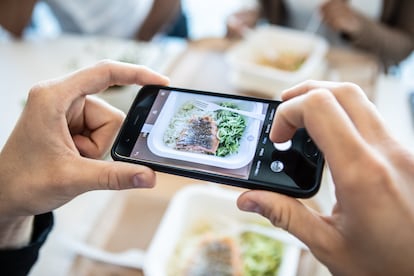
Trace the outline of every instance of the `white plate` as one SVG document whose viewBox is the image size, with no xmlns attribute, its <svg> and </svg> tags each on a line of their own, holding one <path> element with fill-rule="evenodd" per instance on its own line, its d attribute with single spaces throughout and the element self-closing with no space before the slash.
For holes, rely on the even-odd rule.
<svg viewBox="0 0 414 276">
<path fill-rule="evenodd" d="M 248 164 L 253 159 L 257 143 L 260 133 L 260 121 L 246 117 L 247 126 L 240 141 L 240 146 L 238 152 L 225 157 L 220 157 L 212 155 L 177 150 L 169 147 L 163 142 L 164 133 L 167 129 L 170 122 L 173 117 L 183 104 L 193 99 L 197 99 L 212 102 L 223 102 L 223 101 L 235 103 L 242 110 L 258 113 L 262 113 L 263 103 L 252 102 L 242 100 L 208 96 L 206 95 L 196 95 L 188 93 L 179 93 L 172 91 L 168 97 L 148 137 L 148 146 L 151 152 L 158 156 L 192 162 L 219 167 L 227 169 L 238 169 Z"/>
</svg>

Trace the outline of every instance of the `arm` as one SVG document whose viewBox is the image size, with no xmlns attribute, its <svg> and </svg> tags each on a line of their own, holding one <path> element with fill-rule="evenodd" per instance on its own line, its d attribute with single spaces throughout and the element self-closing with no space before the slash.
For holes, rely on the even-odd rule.
<svg viewBox="0 0 414 276">
<path fill-rule="evenodd" d="M 16 218 L 12 217 L 13 218 L 6 218 L 4 217 L 0 218 L 0 248 L 17 248 L 25 246 L 30 242 L 32 232 L 33 216 L 24 216 Z"/>
<path fill-rule="evenodd" d="M 148 168 L 131 164 L 98 160 L 107 152 L 124 118 L 123 113 L 97 98 L 89 96 L 114 85 L 145 84 L 168 84 L 168 79 L 141 66 L 106 61 L 61 78 L 41 83 L 31 89 L 27 102 L 19 120 L 0 154 L 0 248 L 18 248 L 27 244 L 30 239 L 33 216 L 50 212 L 84 192 L 100 189 L 120 189 L 152 187 L 154 183 L 154 172 Z"/>
<path fill-rule="evenodd" d="M 349 38 L 351 43 L 355 46 L 369 51 L 374 53 L 383 60 L 384 64 L 389 65 L 394 64 L 399 62 L 408 56 L 414 48 L 414 24 L 412 20 L 412 14 L 414 11 L 414 1 L 401 0 L 399 5 L 392 7 L 394 11 L 391 19 L 396 22 L 389 23 L 383 22 L 376 22 L 353 10 L 345 1 L 339 0 L 332 0 L 327 2 L 321 8 L 321 14 L 327 24 L 337 31 L 343 33 Z"/>
<path fill-rule="evenodd" d="M 0 3 L 0 25 L 5 29 L 15 36 L 18 37 L 22 36 L 23 32 L 26 27 L 30 22 L 33 10 L 35 5 L 37 1 L 35 0 L 24 0 L 20 1 L 8 0 L 2 0 Z"/>
<path fill-rule="evenodd" d="M 273 24 L 283 24 L 286 14 L 285 6 L 282 0 L 257 0 L 257 6 L 247 8 L 237 11 L 232 14 L 227 18 L 226 27 L 226 37 L 230 38 L 234 38 L 238 39 L 243 37 L 244 33 L 248 30 L 255 27 L 257 23 L 260 19 L 264 19 Z"/>
<path fill-rule="evenodd" d="M 140 29 L 136 34 L 136 40 L 148 41 L 152 39 L 154 35 L 161 31 L 169 24 L 175 20 L 181 8 L 181 4 L 180 0 L 155 0 L 149 14 L 142 25 Z"/>
<path fill-rule="evenodd" d="M 334 275 L 412 275 L 414 268 L 412 257 L 414 253 L 414 205 L 412 199 L 414 195 L 414 155 L 398 143 L 386 129 L 382 120 L 374 106 L 366 97 L 363 91 L 355 85 L 345 83 L 311 82 L 303 83 L 283 93 L 282 97 L 284 101 L 277 110 L 270 137 L 274 142 L 282 142 L 291 138 L 297 128 L 304 127 L 324 154 L 333 178 L 337 203 L 329 216 L 324 216 L 308 208 L 296 199 L 274 193 L 263 191 L 248 191 L 239 197 L 238 206 L 243 210 L 256 212 L 270 219 L 274 225 L 285 229 L 303 241 L 320 261 L 325 264 Z"/>
</svg>

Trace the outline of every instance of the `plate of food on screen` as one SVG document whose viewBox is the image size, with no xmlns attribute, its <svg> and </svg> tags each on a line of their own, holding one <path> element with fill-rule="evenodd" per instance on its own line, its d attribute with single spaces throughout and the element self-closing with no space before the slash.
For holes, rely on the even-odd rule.
<svg viewBox="0 0 414 276">
<path fill-rule="evenodd" d="M 195 96 L 187 93 L 177 93 L 173 91 L 168 97 L 148 137 L 148 146 L 151 152 L 158 156 L 229 169 L 236 169 L 247 165 L 254 157 L 257 141 L 260 135 L 260 127 L 263 120 L 263 104 L 244 100 L 224 98 L 215 96 L 199 95 Z"/>
</svg>

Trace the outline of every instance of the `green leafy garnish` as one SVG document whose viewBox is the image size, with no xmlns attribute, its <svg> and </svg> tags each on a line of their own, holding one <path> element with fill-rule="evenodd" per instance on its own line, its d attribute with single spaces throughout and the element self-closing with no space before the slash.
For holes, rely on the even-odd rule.
<svg viewBox="0 0 414 276">
<path fill-rule="evenodd" d="M 217 150 L 216 155 L 222 157 L 238 152 L 240 144 L 240 140 L 242 136 L 246 126 L 246 122 L 245 118 L 241 115 L 237 113 L 225 110 L 218 110 L 216 116 L 216 120 L 218 124 L 218 130 L 217 137 L 219 140 L 219 145 Z M 234 109 L 239 109 L 236 104 L 223 102 L 219 104 L 224 107 L 228 107 Z"/>
</svg>

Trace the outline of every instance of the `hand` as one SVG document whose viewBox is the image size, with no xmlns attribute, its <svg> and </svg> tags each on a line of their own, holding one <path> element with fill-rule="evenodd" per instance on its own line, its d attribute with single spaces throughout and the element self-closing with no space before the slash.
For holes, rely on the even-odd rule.
<svg viewBox="0 0 414 276">
<path fill-rule="evenodd" d="M 81 70 L 62 78 L 41 83 L 31 89 L 26 105 L 16 126 L 0 154 L 0 230 L 18 217 L 25 217 L 50 211 L 62 205 L 81 193 L 98 189 L 112 189 L 116 190 L 129 188 L 150 187 L 154 186 L 154 172 L 148 168 L 131 164 L 98 160 L 107 152 L 124 118 L 124 114 L 97 98 L 88 95 L 102 91 L 113 85 L 146 84 L 168 84 L 168 79 L 141 66 L 105 61 L 92 67 Z"/>
<path fill-rule="evenodd" d="M 284 228 L 304 242 L 318 259 L 327 266 L 334 275 L 411 275 L 414 270 L 412 258 L 414 254 L 414 157 L 390 135 L 375 108 L 360 88 L 353 84 L 309 81 L 301 84 L 283 93 L 282 98 L 285 102 L 278 108 L 270 136 L 274 142 L 282 142 L 290 139 L 297 128 L 305 127 L 314 141 L 323 152 L 333 178 L 337 202 L 330 216 L 323 216 L 305 206 L 296 199 L 274 193 L 262 191 L 249 191 L 240 196 L 238 203 L 239 209 L 256 212 L 268 218 L 276 226 Z"/>
<path fill-rule="evenodd" d="M 335 31 L 351 35 L 360 31 L 362 27 L 363 21 L 363 16 L 351 8 L 347 1 L 341 0 L 329 0 L 322 5 L 320 10 L 323 21 Z"/>
<path fill-rule="evenodd" d="M 245 35 L 247 31 L 253 28 L 256 24 L 259 17 L 259 11 L 256 9 L 244 9 L 230 15 L 227 20 L 227 30 L 226 37 L 236 39 L 240 39 Z"/>
</svg>

